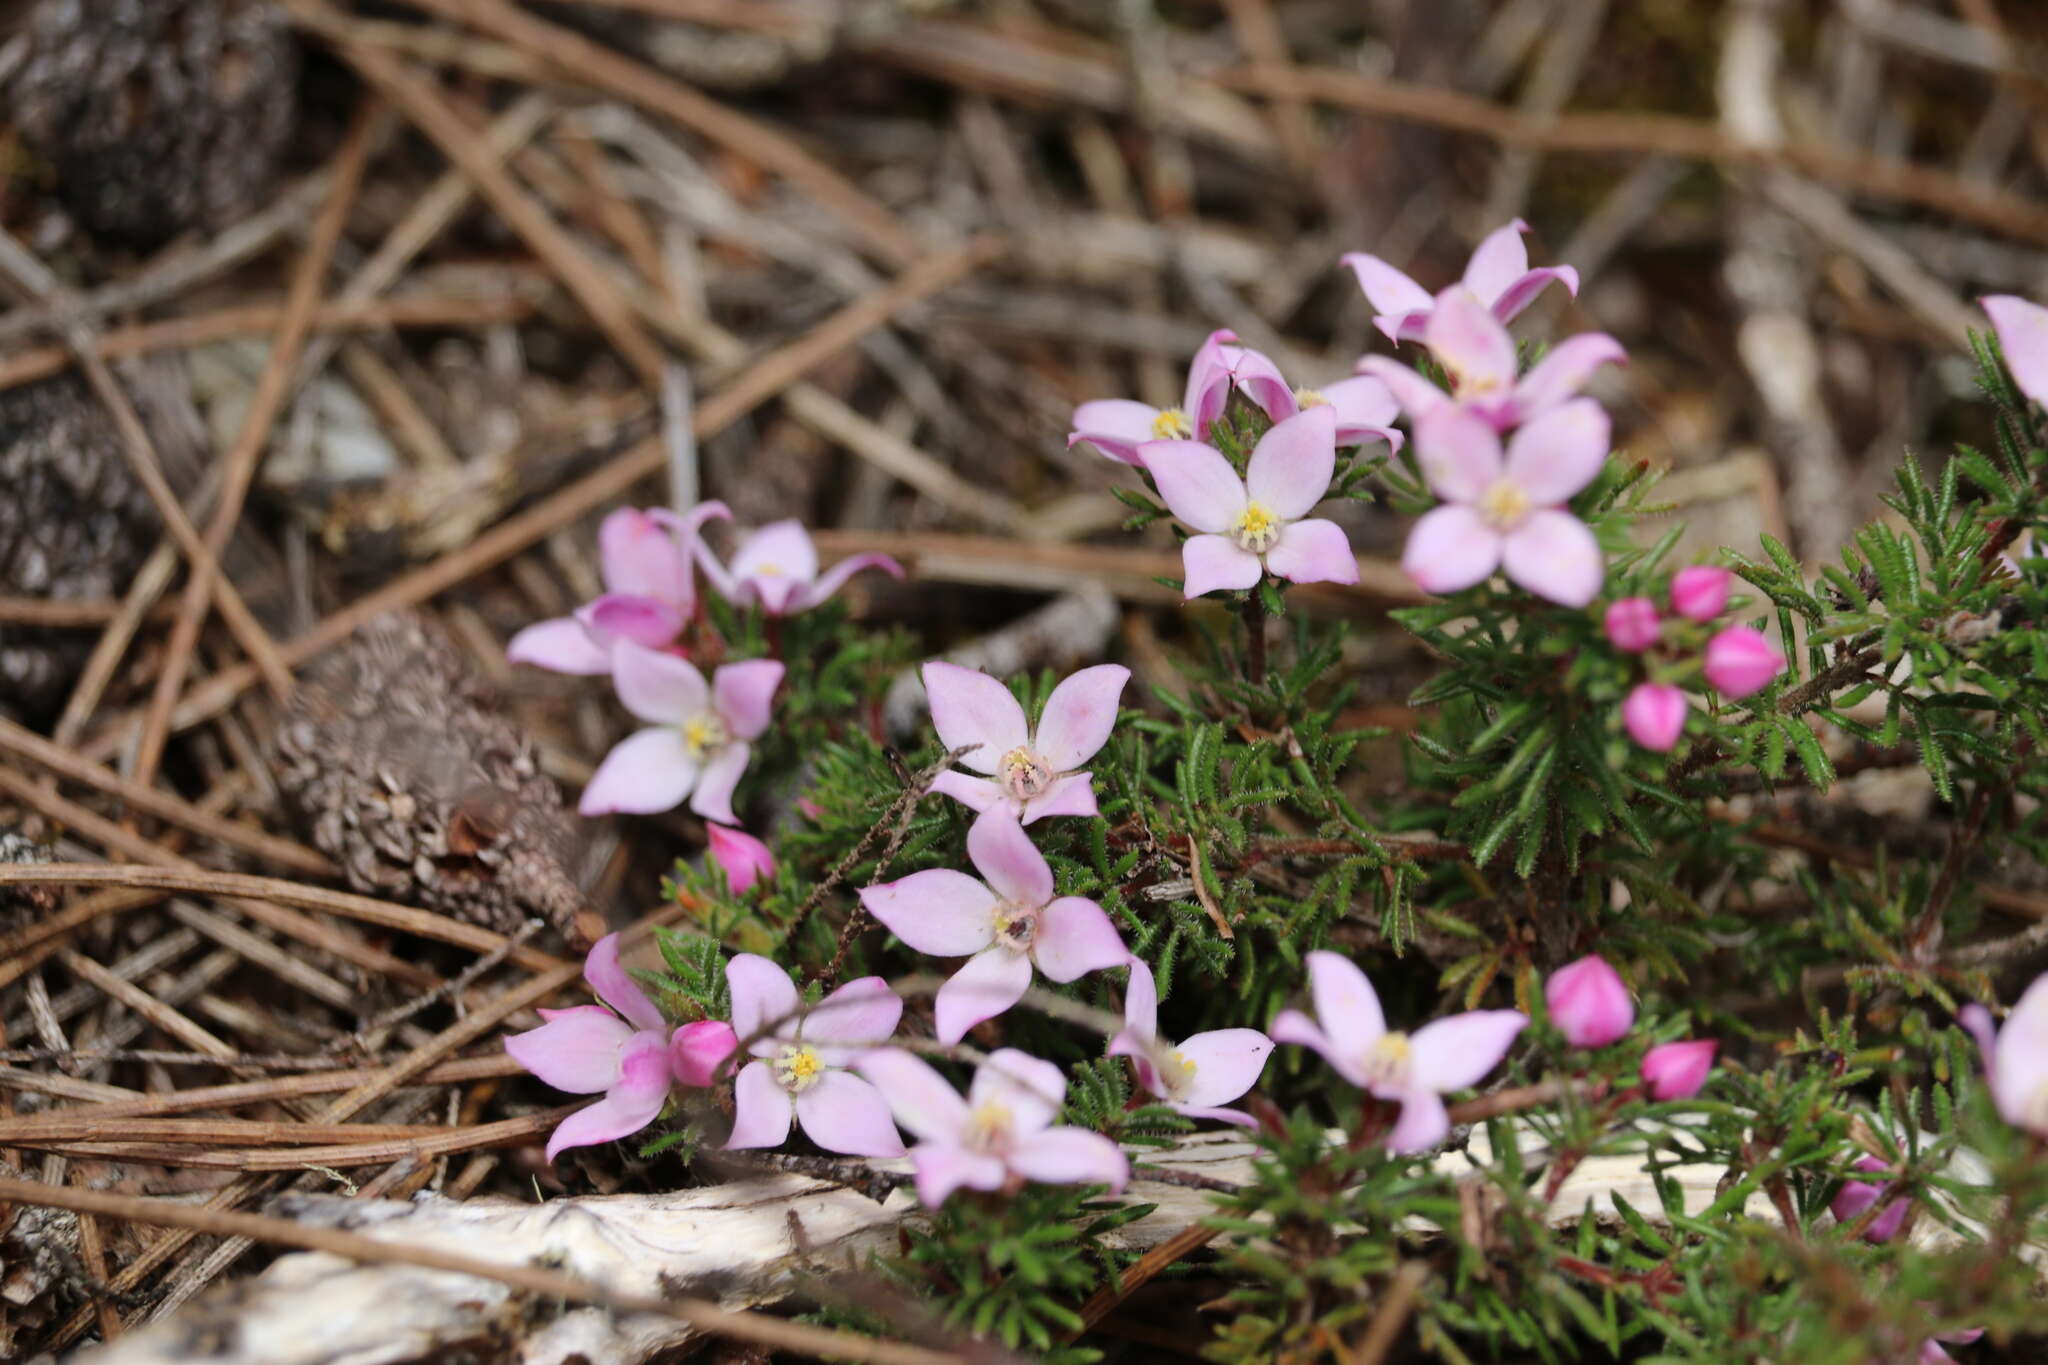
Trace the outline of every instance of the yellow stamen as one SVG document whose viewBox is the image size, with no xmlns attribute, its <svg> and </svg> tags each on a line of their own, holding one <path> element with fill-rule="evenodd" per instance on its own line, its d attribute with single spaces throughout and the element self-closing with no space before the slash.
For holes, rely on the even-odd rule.
<svg viewBox="0 0 2048 1365">
<path fill-rule="evenodd" d="M 1253 553 L 1266 553 L 1277 540 L 1283 524 L 1279 518 L 1261 504 L 1254 502 L 1245 507 L 1233 527 L 1233 538 L 1238 546 Z"/>
<path fill-rule="evenodd" d="M 1191 420 L 1183 410 L 1176 408 L 1161 410 L 1152 423 L 1153 438 L 1162 440 L 1193 439 L 1195 433 Z"/>
<path fill-rule="evenodd" d="M 773 1074 L 780 1085 L 790 1093 L 801 1093 L 817 1082 L 825 1069 L 825 1065 L 816 1050 L 806 1045 L 792 1045 L 782 1049 L 772 1065 Z"/>
<path fill-rule="evenodd" d="M 705 714 L 693 718 L 681 727 L 686 748 L 693 758 L 701 759 L 713 750 L 721 747 L 730 741 L 730 733 L 724 722 L 715 715 Z"/>
<path fill-rule="evenodd" d="M 1481 517 L 1495 529 L 1505 532 L 1513 529 L 1523 521 L 1532 509 L 1531 501 L 1525 492 L 1511 481 L 1503 480 L 1489 489 L 1480 501 L 1478 508 Z"/>
<path fill-rule="evenodd" d="M 970 1115 L 968 1145 L 982 1151 L 994 1150 L 1008 1137 L 1013 1123 L 1012 1115 L 1006 1106 L 994 1101 L 988 1101 L 976 1107 Z"/>
<path fill-rule="evenodd" d="M 1294 390 L 1294 396 L 1300 409 L 1305 410 L 1318 406 L 1328 405 L 1329 401 L 1319 390 L 1304 387 Z"/>
<path fill-rule="evenodd" d="M 1388 1032 L 1377 1038 L 1365 1054 L 1363 1069 L 1371 1083 L 1397 1088 L 1405 1083 L 1412 1053 L 1412 1044 L 1407 1034 L 1399 1032 Z"/>
</svg>

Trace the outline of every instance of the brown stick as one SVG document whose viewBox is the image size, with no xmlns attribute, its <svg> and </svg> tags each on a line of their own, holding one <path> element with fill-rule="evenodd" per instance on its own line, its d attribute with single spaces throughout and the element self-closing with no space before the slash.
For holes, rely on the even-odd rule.
<svg viewBox="0 0 2048 1365">
<path fill-rule="evenodd" d="M 102 1101 L 45 1112 L 37 1117 L 64 1117 L 103 1122 L 134 1117 L 152 1117 L 199 1109 L 229 1109 L 248 1105 L 346 1091 L 374 1075 L 378 1068 L 354 1068 L 186 1089 L 173 1092 Z M 414 1085 L 456 1084 L 523 1074 L 523 1068 L 506 1054 L 489 1054 L 434 1066 L 414 1079 Z M 0 1071 L 0 1088 L 10 1088 L 10 1077 Z"/>
</svg>

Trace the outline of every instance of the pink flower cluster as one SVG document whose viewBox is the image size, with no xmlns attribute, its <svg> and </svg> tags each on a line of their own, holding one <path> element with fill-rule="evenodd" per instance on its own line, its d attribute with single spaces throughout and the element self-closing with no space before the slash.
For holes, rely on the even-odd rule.
<svg viewBox="0 0 2048 1365">
<path fill-rule="evenodd" d="M 1624 700 L 1621 720 L 1636 744 L 1659 753 L 1675 748 L 1691 710 L 1687 694 L 1672 678 L 1690 666 L 1689 651 L 1698 644 L 1697 631 L 1677 632 L 1669 640 L 1657 604 L 1647 596 L 1632 596 L 1611 601 L 1603 616 L 1605 635 L 1618 650 L 1642 655 L 1667 645 L 1673 667 L 1665 677 L 1655 676 L 1636 685 Z M 1749 696 L 1770 683 L 1785 668 L 1785 660 L 1763 633 L 1747 625 L 1731 625 L 1714 632 L 1698 650 L 1698 667 L 1707 684 L 1734 700 Z M 1720 566 L 1696 565 L 1680 569 L 1671 579 L 1668 605 L 1678 618 L 1700 625 L 1712 622 L 1727 609 L 1733 582 L 1733 572 Z"/>
</svg>

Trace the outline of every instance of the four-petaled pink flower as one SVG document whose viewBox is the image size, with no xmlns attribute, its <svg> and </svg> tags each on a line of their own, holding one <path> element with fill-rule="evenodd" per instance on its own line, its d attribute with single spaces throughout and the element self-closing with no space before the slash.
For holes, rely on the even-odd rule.
<svg viewBox="0 0 2048 1365">
<path fill-rule="evenodd" d="M 1024 824 L 1053 815 L 1093 816 L 1098 812 L 1089 772 L 1077 770 L 1107 742 L 1130 671 L 1119 665 L 1099 665 L 1078 671 L 1062 681 L 1048 698 L 1035 728 L 1028 723 L 1021 704 L 1001 682 L 980 671 L 934 660 L 921 669 L 935 728 L 947 750 L 968 749 L 958 760 L 983 778 L 951 768 L 934 779 L 929 790 L 953 797 L 977 812 L 1005 806 Z"/>
<path fill-rule="evenodd" d="M 977 1070 L 965 1100 L 926 1061 L 896 1048 L 868 1052 L 854 1067 L 878 1087 L 902 1126 L 920 1140 L 910 1153 L 920 1200 L 929 1208 L 939 1207 L 957 1188 L 998 1191 L 1016 1180 L 1053 1184 L 1104 1184 L 1119 1193 L 1129 1178 L 1129 1162 L 1117 1146 L 1102 1134 L 1053 1124 L 1065 1096 L 1066 1079 L 1058 1066 L 1009 1048 L 994 1051 Z"/>
<path fill-rule="evenodd" d="M 1597 333 L 1578 334 L 1556 345 L 1525 375 L 1517 377 L 1518 359 L 1513 337 L 1470 289 L 1455 285 L 1439 296 L 1425 328 L 1425 342 L 1452 384 L 1448 394 L 1413 369 L 1389 357 L 1367 356 L 1358 361 L 1358 370 L 1383 380 L 1408 416 L 1418 422 L 1440 409 L 1457 405 L 1502 432 L 1542 414 L 1573 398 L 1602 364 L 1626 362 L 1626 352 L 1612 337 Z"/>
<path fill-rule="evenodd" d="M 2001 1117 L 2009 1124 L 2041 1137 L 2048 1137 L 2048 973 L 2034 979 L 2002 1026 L 1995 1025 L 1989 1011 L 1979 1003 L 1965 1005 L 1959 1019 L 1979 1045 L 1985 1067 L 1987 1088 Z"/>
<path fill-rule="evenodd" d="M 1221 452 L 1196 441 L 1156 442 L 1143 447 L 1146 465 L 1164 502 L 1177 518 L 1196 532 L 1184 545 L 1185 595 L 1190 599 L 1218 589 L 1252 589 L 1266 571 L 1295 582 L 1357 583 L 1357 565 L 1344 532 L 1334 522 L 1306 517 L 1328 491 L 1335 467 L 1337 416 L 1330 404 L 1311 407 L 1273 426 L 1256 444 L 1242 480 Z"/>
<path fill-rule="evenodd" d="M 507 647 L 507 659 L 565 673 L 596 676 L 611 671 L 611 645 L 622 638 L 652 648 L 666 647 L 680 634 L 696 607 L 696 590 L 690 555 L 704 520 L 731 515 L 723 502 L 706 502 L 679 519 L 665 512 L 618 508 L 601 525 L 598 538 L 602 579 L 607 591 L 569 616 L 540 622 L 517 633 Z"/>
<path fill-rule="evenodd" d="M 1224 412 L 1234 385 L 1270 413 L 1275 406 L 1296 400 L 1274 363 L 1261 353 L 1237 346 L 1235 332 L 1220 330 L 1211 334 L 1190 363 L 1182 407 L 1161 409 L 1130 399 L 1093 400 L 1076 407 L 1068 447 L 1086 441 L 1110 458 L 1134 465 L 1144 465 L 1138 447 L 1151 441 L 1205 438 L 1216 419 Z"/>
<path fill-rule="evenodd" d="M 1123 964 L 1129 955 L 1108 915 L 1096 902 L 1080 897 L 1056 897 L 1052 871 L 1010 811 L 996 807 L 979 816 L 967 834 L 968 853 L 983 880 L 952 869 L 930 869 L 860 891 L 861 902 L 873 916 L 913 950 L 941 957 L 973 956 L 935 995 L 935 1032 L 941 1043 L 954 1044 L 975 1024 L 1008 1010 L 1031 985 L 1034 967 L 1055 983 L 1071 982 L 1087 972 Z"/>
<path fill-rule="evenodd" d="M 784 664 L 771 660 L 752 660 L 720 666 L 708 687 L 699 670 L 681 658 L 622 641 L 614 646 L 613 680 L 621 701 L 632 714 L 652 724 L 621 741 L 608 753 L 584 791 L 579 809 L 586 817 L 616 812 L 647 814 L 669 810 L 689 796 L 691 810 L 707 819 L 736 825 L 730 798 L 750 759 L 750 742 L 768 728 L 772 696 L 783 678 Z"/>
<path fill-rule="evenodd" d="M 1186 1117 L 1215 1119 L 1255 1127 L 1256 1119 L 1241 1110 L 1219 1107 L 1245 1094 L 1257 1081 L 1274 1044 L 1263 1033 L 1244 1027 L 1201 1032 L 1175 1044 L 1160 1037 L 1157 1030 L 1158 998 L 1154 976 L 1145 962 L 1132 958 L 1125 1007 L 1125 1028 L 1110 1041 L 1107 1055 L 1132 1057 L 1141 1087 Z"/>
<path fill-rule="evenodd" d="M 1401 1154 L 1424 1150 L 1442 1141 L 1450 1129 L 1442 1094 L 1472 1086 L 1496 1066 L 1529 1020 L 1514 1010 L 1473 1011 L 1437 1020 L 1411 1034 L 1387 1029 L 1377 996 L 1363 972 L 1341 954 L 1315 950 L 1306 958 L 1316 1018 L 1289 1008 L 1276 1017 L 1268 1031 L 1273 1040 L 1307 1046 L 1318 1052 L 1347 1080 L 1381 1099 L 1401 1103 L 1401 1114 L 1387 1141 L 1390 1149 Z"/>
<path fill-rule="evenodd" d="M 744 832 L 709 820 L 706 826 L 709 856 L 725 873 L 729 888 L 736 894 L 743 894 L 759 881 L 774 878 L 776 868 L 773 854 L 762 840 Z"/>
<path fill-rule="evenodd" d="M 1647 1051 L 1640 1068 L 1640 1074 L 1653 1100 L 1664 1101 L 1690 1099 L 1701 1091 L 1711 1072 L 1718 1045 L 1715 1040 L 1681 1040 L 1654 1046 Z"/>
<path fill-rule="evenodd" d="M 1838 1224 L 1848 1225 L 1878 1203 L 1891 1188 L 1891 1182 L 1865 1179 L 1861 1175 L 1853 1174 L 1846 1178 L 1829 1208 Z M 1868 1241 L 1880 1244 L 1890 1240 L 1898 1231 L 1909 1211 L 1910 1200 L 1902 1197 L 1895 1200 L 1863 1229 L 1862 1236 Z M 1889 1171 L 1889 1164 L 1866 1154 L 1853 1163 L 1852 1172 L 1883 1174 Z"/>
<path fill-rule="evenodd" d="M 705 1085 L 709 1078 L 699 1063 L 708 1054 L 721 1059 L 732 1051 L 737 1041 L 729 1025 L 706 1021 L 676 1030 L 672 1041 L 664 1016 L 619 962 L 619 934 L 602 937 L 587 954 L 585 976 L 592 989 L 611 1009 L 596 1005 L 540 1010 L 543 1025 L 505 1038 L 506 1050 L 518 1063 L 551 1087 L 577 1094 L 605 1093 L 603 1099 L 569 1116 L 554 1130 L 545 1152 L 550 1162 L 564 1149 L 618 1140 L 640 1130 L 661 1113 L 673 1084 Z"/>
<path fill-rule="evenodd" d="M 1440 407 L 1417 422 L 1415 453 L 1425 480 L 1445 504 L 1426 513 L 1411 530 L 1401 564 L 1418 585 L 1433 593 L 1452 593 L 1482 582 L 1500 567 L 1521 587 L 1564 606 L 1583 607 L 1597 594 L 1604 577 L 1604 558 L 1594 534 L 1563 505 L 1598 474 L 1609 451 L 1610 423 L 1604 411 L 1590 399 L 1578 399 L 1555 408 L 1515 431 L 1503 453 L 1499 436 L 1485 423 L 1461 408 Z"/>
<path fill-rule="evenodd" d="M 758 955 L 738 954 L 726 965 L 734 1031 L 753 1057 L 735 1077 L 736 1115 L 728 1149 L 777 1148 L 787 1139 L 793 1116 L 811 1141 L 830 1152 L 871 1157 L 900 1157 L 904 1150 L 884 1100 L 873 1085 L 845 1068 L 895 1033 L 903 1003 L 879 975 L 845 982 L 806 1011 L 785 969 Z"/>
<path fill-rule="evenodd" d="M 1526 223 L 1517 219 L 1489 234 L 1470 257 L 1462 282 L 1504 325 L 1518 315 L 1552 282 L 1561 282 L 1574 297 L 1580 284 L 1575 268 L 1564 266 L 1531 269 L 1522 235 L 1528 231 Z M 1377 312 L 1373 322 L 1391 341 L 1422 340 L 1435 303 L 1427 289 L 1379 257 L 1365 253 L 1349 253 L 1342 257 Z"/>
<path fill-rule="evenodd" d="M 817 550 L 799 521 L 790 519 L 766 525 L 744 537 L 734 552 L 730 565 L 722 565 L 700 541 L 695 545 L 697 557 L 713 587 L 727 600 L 741 607 L 758 603 L 767 615 L 780 617 L 807 610 L 833 596 L 855 573 L 873 567 L 900 579 L 904 576 L 900 564 L 887 554 L 866 553 L 847 556 L 820 577 Z"/>
<path fill-rule="evenodd" d="M 2048 309 L 2016 296 L 1987 296 L 1980 301 L 1994 325 L 2006 362 L 2020 391 L 2036 403 L 2048 408 Z"/>
</svg>

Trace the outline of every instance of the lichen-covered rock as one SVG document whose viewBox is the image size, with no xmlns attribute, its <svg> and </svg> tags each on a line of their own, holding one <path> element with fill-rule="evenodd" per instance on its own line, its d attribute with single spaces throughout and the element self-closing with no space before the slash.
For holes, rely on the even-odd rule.
<svg viewBox="0 0 2048 1365">
<path fill-rule="evenodd" d="M 553 782 L 540 773 L 533 745 L 492 708 L 489 694 L 449 641 L 416 614 L 396 613 L 376 619 L 308 670 L 278 731 L 278 779 L 316 846 L 340 863 L 352 885 L 363 893 L 413 902 L 507 933 L 537 914 L 565 932 L 585 901 L 576 878 L 582 842 Z"/>
<path fill-rule="evenodd" d="M 287 16 L 265 0 L 41 0 L 27 24 L 31 52 L 13 84 L 14 117 L 35 150 L 53 165 L 58 195 L 89 231 L 139 247 L 153 247 L 189 229 L 216 229 L 263 201 L 273 186 L 297 113 L 298 51 Z"/>
</svg>

